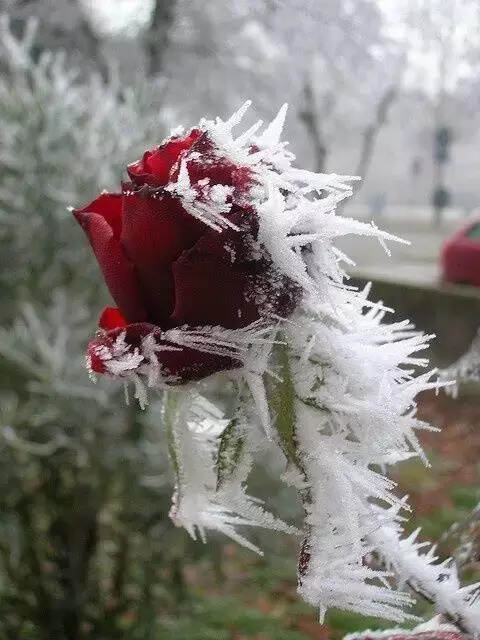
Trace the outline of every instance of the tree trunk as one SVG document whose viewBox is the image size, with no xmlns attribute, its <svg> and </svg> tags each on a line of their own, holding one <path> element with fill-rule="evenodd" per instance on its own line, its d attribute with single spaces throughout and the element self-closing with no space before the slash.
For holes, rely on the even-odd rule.
<svg viewBox="0 0 480 640">
<path fill-rule="evenodd" d="M 145 53 L 147 58 L 147 71 L 149 76 L 155 76 L 162 72 L 164 65 L 164 57 L 168 46 L 169 40 L 170 30 L 174 22 L 176 4 L 177 0 L 156 0 L 154 6 L 151 23 L 145 35 L 144 42 Z"/>
<path fill-rule="evenodd" d="M 315 170 L 320 173 L 324 172 L 326 164 L 327 152 L 327 148 L 325 139 L 319 123 L 319 115 L 315 99 L 313 89 L 310 81 L 306 81 L 304 88 L 304 108 L 300 113 L 300 117 L 304 124 L 313 147 L 315 162 Z M 332 106 L 331 102 L 327 101 L 326 108 L 330 111 Z"/>
<path fill-rule="evenodd" d="M 380 131 L 387 122 L 388 114 L 392 104 L 398 96 L 398 86 L 388 88 L 382 96 L 377 105 L 373 122 L 365 129 L 362 135 L 362 143 L 360 155 L 356 170 L 355 175 L 359 176 L 364 180 L 369 170 L 374 153 L 376 140 Z"/>
</svg>

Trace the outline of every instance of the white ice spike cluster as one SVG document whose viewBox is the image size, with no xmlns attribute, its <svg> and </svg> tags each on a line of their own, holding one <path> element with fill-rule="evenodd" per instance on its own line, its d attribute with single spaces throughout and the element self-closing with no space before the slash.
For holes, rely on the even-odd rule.
<svg viewBox="0 0 480 640">
<path fill-rule="evenodd" d="M 336 239 L 345 235 L 372 236 L 382 243 L 401 240 L 370 225 L 335 214 L 336 205 L 351 194 L 354 177 L 315 173 L 293 167 L 294 156 L 280 139 L 286 113 L 286 105 L 261 134 L 259 122 L 237 137 L 232 134 L 248 107 L 248 102 L 228 120 L 202 121 L 198 127 L 207 133 L 221 157 L 249 169 L 255 180 L 247 199 L 258 214 L 258 245 L 269 253 L 279 273 L 293 280 L 302 289 L 302 298 L 294 314 L 287 319 L 265 316 L 261 325 L 230 332 L 208 327 L 193 333 L 186 328 L 175 329 L 170 341 L 220 353 L 225 349 L 242 353 L 242 368 L 218 374 L 207 380 L 165 392 L 165 419 L 177 485 L 171 515 L 176 524 L 186 527 L 192 536 L 204 537 L 208 529 L 220 531 L 250 548 L 256 548 L 236 529 L 241 525 L 260 526 L 293 533 L 297 530 L 279 521 L 246 493 L 246 482 L 256 450 L 266 445 L 282 450 L 287 466 L 283 479 L 297 488 L 306 514 L 299 565 L 299 593 L 323 615 L 330 606 L 400 621 L 411 617 L 407 610 L 412 601 L 409 586 L 431 599 L 440 611 L 472 633 L 480 632 L 480 605 L 475 601 L 475 588 L 460 590 L 453 566 L 435 563 L 432 553 L 420 555 L 414 538 L 402 539 L 399 512 L 409 510 L 407 503 L 396 495 L 393 482 L 383 473 L 391 465 L 416 455 L 425 460 L 415 431 L 431 428 L 416 417 L 416 398 L 419 392 L 439 386 L 422 353 L 431 338 L 416 331 L 408 321 L 383 322 L 390 310 L 368 298 L 369 286 L 360 291 L 349 285 L 342 264 L 349 261 L 335 246 Z M 196 201 L 197 186 L 190 184 L 185 165 L 172 189 L 189 201 L 188 211 L 223 233 L 228 190 L 218 189 L 201 208 Z"/>
</svg>

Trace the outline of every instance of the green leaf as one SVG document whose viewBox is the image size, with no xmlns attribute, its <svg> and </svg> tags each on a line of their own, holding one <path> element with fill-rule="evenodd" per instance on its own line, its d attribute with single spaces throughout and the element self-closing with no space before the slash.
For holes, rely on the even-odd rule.
<svg viewBox="0 0 480 640">
<path fill-rule="evenodd" d="M 217 490 L 231 477 L 241 457 L 244 447 L 245 441 L 241 427 L 241 420 L 238 414 L 230 422 L 222 434 L 220 442 L 216 467 L 217 467 Z"/>
<path fill-rule="evenodd" d="M 288 460 L 297 465 L 297 452 L 295 434 L 296 415 L 295 410 L 295 391 L 290 364 L 289 347 L 285 344 L 276 344 L 273 351 L 271 363 L 272 368 L 279 377 L 279 380 L 266 373 L 265 383 L 272 420 L 280 439 L 280 444 Z"/>
<path fill-rule="evenodd" d="M 179 458 L 177 452 L 177 445 L 175 432 L 175 428 L 178 414 L 178 410 L 181 403 L 181 393 L 172 391 L 165 391 L 164 396 L 164 421 L 166 432 L 168 452 L 175 475 L 177 487 L 180 487 L 180 471 L 181 473 Z"/>
</svg>

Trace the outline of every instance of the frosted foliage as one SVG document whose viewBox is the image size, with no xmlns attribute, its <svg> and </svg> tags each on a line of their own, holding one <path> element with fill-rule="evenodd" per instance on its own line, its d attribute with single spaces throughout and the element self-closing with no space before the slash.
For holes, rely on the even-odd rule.
<svg viewBox="0 0 480 640">
<path fill-rule="evenodd" d="M 460 385 L 467 384 L 478 384 L 480 381 L 480 330 L 475 337 L 466 353 L 462 356 L 454 363 L 446 369 L 440 372 L 440 377 L 448 383 L 447 389 L 452 395 L 457 396 Z"/>
<path fill-rule="evenodd" d="M 10 477 L 16 474 L 15 462 L 17 455 L 24 473 L 38 474 L 50 464 L 48 458 L 52 455 L 51 464 L 71 464 L 70 455 L 77 459 L 86 472 L 101 469 L 108 474 L 116 473 L 127 459 L 136 460 L 143 473 L 159 473 L 160 462 L 158 450 L 153 441 L 158 439 L 156 432 L 150 442 L 139 441 L 135 446 L 145 448 L 137 451 L 125 437 L 125 431 L 132 416 L 118 411 L 121 401 L 116 385 L 108 384 L 91 385 L 85 375 L 83 350 L 90 331 L 90 313 L 83 301 L 66 297 L 63 293 L 56 292 L 50 306 L 40 310 L 29 304 L 23 305 L 13 326 L 8 329 L 0 328 L 0 355 L 5 376 L 0 402 L 0 459 L 5 472 L 2 481 L 6 491 L 16 486 Z M 7 375 L 26 382 L 19 393 Z"/>
<path fill-rule="evenodd" d="M 75 399 L 96 397 L 99 401 L 90 405 L 91 424 L 106 423 L 105 412 L 115 404 L 112 394 L 92 388 L 84 378 L 84 346 L 90 330 L 92 313 L 98 310 L 98 290 L 94 285 L 99 281 L 93 261 L 85 259 L 89 252 L 80 231 L 73 228 L 68 205 L 81 203 L 94 196 L 100 188 L 116 185 L 124 164 L 123 157 L 140 151 L 154 130 L 153 118 L 146 115 L 148 99 L 141 93 L 124 93 L 114 80 L 107 83 L 95 76 L 85 76 L 66 64 L 62 54 L 45 51 L 38 57 L 38 26 L 35 20 L 27 20 L 21 37 L 7 15 L 0 15 L 0 245 L 0 285 L 2 292 L 0 320 L 5 327 L 0 336 L 0 347 L 6 367 L 14 366 L 17 374 L 25 378 L 25 389 L 42 389 L 42 395 L 30 394 L 29 405 L 35 417 L 51 410 L 58 421 L 56 428 L 61 432 L 64 423 L 85 426 L 85 406 L 76 415 L 77 405 L 57 402 L 64 412 L 54 410 L 54 401 L 47 402 L 48 392 L 55 399 L 57 392 Z M 155 117 L 155 131 L 160 128 Z"/>
<path fill-rule="evenodd" d="M 114 635 L 113 626 L 104 627 L 107 598 L 112 602 L 112 549 L 122 549 L 122 539 L 128 540 L 128 564 L 136 570 L 168 540 L 154 541 L 149 529 L 163 500 L 167 509 L 171 490 L 168 480 L 168 462 L 158 418 L 154 426 L 135 406 L 125 407 L 121 387 L 105 379 L 93 386 L 85 373 L 85 345 L 90 337 L 92 322 L 101 304 L 100 279 L 81 230 L 74 227 L 67 205 L 85 203 L 102 188 L 118 184 L 125 159 L 141 152 L 152 135 L 153 119 L 145 114 L 144 94 L 122 93 L 115 82 L 104 82 L 83 72 L 77 75 L 59 54 L 39 53 L 35 24 L 31 21 L 21 39 L 11 35 L 20 29 L 3 18 L 0 24 L 0 285 L 2 296 L 0 311 L 0 480 L 2 523 L 0 530 L 0 559 L 2 578 L 2 632 L 18 638 L 27 627 L 46 637 L 59 638 L 64 635 L 57 623 L 74 610 L 80 627 L 85 607 L 90 625 L 100 621 L 107 637 Z M 161 120 L 155 115 L 155 135 L 162 136 Z"/>
<path fill-rule="evenodd" d="M 93 272 L 88 272 L 89 261 L 85 260 L 87 248 L 79 242 L 73 249 L 71 217 L 66 210 L 67 204 L 79 204 L 94 196 L 100 188 L 109 188 L 117 184 L 122 171 L 124 158 L 140 152 L 154 131 L 159 134 L 158 118 L 148 114 L 148 97 L 142 92 L 124 91 L 114 78 L 106 84 L 100 77 L 83 75 L 67 64 L 62 54 L 45 51 L 38 57 L 36 53 L 37 25 L 33 19 L 27 22 L 22 38 L 12 35 L 8 16 L 0 16 L 0 113 L 2 124 L 0 128 L 0 211 L 2 250 L 1 280 L 6 289 L 33 284 L 37 290 L 50 290 L 51 282 L 62 283 L 73 277 L 92 278 Z M 18 224 L 19 219 L 27 219 L 28 223 Z"/>
<path fill-rule="evenodd" d="M 470 631 L 479 630 L 475 587 L 460 589 L 453 564 L 436 564 L 432 551 L 422 556 L 414 537 L 402 539 L 399 511 L 409 511 L 408 504 L 394 493 L 395 483 L 384 474 L 388 466 L 417 455 L 426 461 L 415 432 L 431 428 L 416 417 L 416 394 L 440 386 L 423 355 L 430 337 L 417 332 L 408 321 L 383 322 L 390 310 L 368 298 L 369 286 L 361 291 L 348 285 L 342 264 L 349 260 L 335 247 L 335 239 L 347 234 L 376 237 L 381 243 L 400 240 L 370 225 L 336 215 L 335 206 L 351 194 L 354 177 L 313 173 L 293 167 L 294 157 L 280 139 L 286 113 L 286 105 L 264 130 L 261 121 L 236 138 L 233 133 L 250 104 L 246 103 L 231 119 L 202 120 L 199 126 L 215 144 L 216 153 L 239 166 L 248 167 L 255 179 L 246 200 L 256 209 L 259 223 L 258 250 L 268 251 L 280 275 L 289 277 L 304 291 L 294 314 L 286 319 L 264 313 L 262 320 L 241 330 L 180 327 L 166 332 L 164 337 L 177 348 L 188 345 L 207 352 L 236 354 L 244 367 L 165 393 L 164 414 L 177 481 L 171 514 L 175 524 L 204 539 L 208 530 L 220 531 L 250 548 L 255 548 L 238 529 L 239 525 L 260 526 L 293 533 L 294 529 L 280 522 L 247 493 L 246 480 L 257 450 L 266 446 L 279 446 L 288 462 L 284 480 L 297 488 L 305 510 L 304 536 L 299 559 L 299 593 L 319 610 L 321 619 L 328 608 L 335 607 L 401 621 L 412 617 L 405 608 L 413 602 L 406 585 L 427 596 L 446 615 Z M 187 211 L 221 233 L 229 225 L 224 216 L 228 208 L 227 198 L 210 199 L 208 208 L 198 209 L 205 196 L 189 179 L 187 152 L 176 183 L 167 186 L 188 204 Z M 148 359 L 131 369 L 132 358 L 120 377 L 140 385 L 165 388 L 161 373 L 153 377 Z M 218 385 L 223 389 L 218 402 Z"/>
</svg>

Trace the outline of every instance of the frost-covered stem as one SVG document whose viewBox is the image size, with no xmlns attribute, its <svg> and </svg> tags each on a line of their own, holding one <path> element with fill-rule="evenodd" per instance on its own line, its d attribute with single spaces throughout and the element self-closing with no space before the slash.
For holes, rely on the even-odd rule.
<svg viewBox="0 0 480 640">
<path fill-rule="evenodd" d="M 302 585 L 302 579 L 307 574 L 311 558 L 311 538 L 313 531 L 312 525 L 306 522 L 304 529 L 305 536 L 300 549 L 298 564 L 298 583 L 301 588 Z M 305 515 L 305 519 L 307 519 L 309 512 L 309 508 L 312 503 L 312 496 L 310 488 L 308 486 L 308 477 L 305 469 L 300 463 L 298 466 L 303 477 L 306 488 L 299 491 L 299 495 L 302 503 Z"/>
<path fill-rule="evenodd" d="M 411 579 L 407 579 L 405 583 L 409 588 L 413 592 L 420 598 L 432 605 L 435 605 L 435 598 L 423 589 Z M 468 634 L 469 632 L 464 626 L 462 621 L 455 618 L 450 614 L 443 611 L 439 612 L 446 621 L 456 625 L 458 629 L 464 633 Z M 377 554 L 372 554 L 372 561 L 368 563 L 376 567 L 386 567 L 384 560 Z"/>
<path fill-rule="evenodd" d="M 273 380 L 268 373 L 265 377 L 266 388 L 268 395 L 269 405 L 272 421 L 275 427 L 278 443 L 286 458 L 290 470 L 295 469 L 295 473 L 302 478 L 301 487 L 298 492 L 305 514 L 304 537 L 300 548 L 297 573 L 299 586 L 302 586 L 303 579 L 308 571 L 311 557 L 311 537 L 313 533 L 312 526 L 308 521 L 308 517 L 312 503 L 312 493 L 308 475 L 305 467 L 302 463 L 302 457 L 299 449 L 297 436 L 296 403 L 304 401 L 296 394 L 292 378 L 291 357 L 286 336 L 280 331 L 276 338 L 277 343 L 271 352 L 271 366 L 276 369 L 278 380 Z"/>
<path fill-rule="evenodd" d="M 173 391 L 165 391 L 163 399 L 163 412 L 164 424 L 166 432 L 167 443 L 169 456 L 175 478 L 176 486 L 175 488 L 177 492 L 179 489 L 180 463 L 178 457 L 178 448 L 176 440 L 175 427 L 176 412 L 177 412 L 181 398 L 180 393 Z"/>
<path fill-rule="evenodd" d="M 463 633 L 469 635 L 470 633 L 467 627 L 465 626 L 461 617 L 454 617 L 449 613 L 444 611 L 440 611 L 440 613 L 445 620 L 453 624 Z M 427 602 L 432 605 L 436 605 L 434 597 L 422 590 L 415 584 L 408 580 L 407 584 L 412 591 Z"/>
<path fill-rule="evenodd" d="M 462 588 L 459 583 L 456 564 L 451 558 L 436 564 L 435 547 L 430 547 L 425 554 L 418 551 L 429 544 L 416 542 L 419 529 L 406 538 L 400 539 L 401 529 L 396 525 L 384 525 L 370 535 L 370 541 L 379 551 L 380 556 L 388 569 L 394 572 L 400 583 L 407 584 L 416 593 L 429 602 L 435 605 L 437 611 L 454 624 L 463 632 L 469 634 L 478 634 L 480 629 L 480 615 L 477 607 L 473 606 L 476 600 L 478 584 L 471 585 Z"/>
<path fill-rule="evenodd" d="M 297 465 L 300 472 L 303 477 L 305 488 L 299 490 L 299 494 L 303 507 L 305 515 L 305 522 L 304 531 L 305 535 L 300 550 L 298 564 L 298 583 L 301 588 L 302 580 L 307 573 L 309 568 L 311 557 L 311 537 L 313 534 L 313 527 L 308 521 L 308 517 L 313 500 L 307 472 L 304 465 L 300 462 L 301 458 L 297 455 Z M 295 434 L 295 446 L 299 446 Z"/>
</svg>

